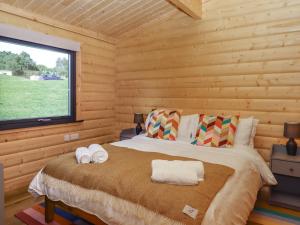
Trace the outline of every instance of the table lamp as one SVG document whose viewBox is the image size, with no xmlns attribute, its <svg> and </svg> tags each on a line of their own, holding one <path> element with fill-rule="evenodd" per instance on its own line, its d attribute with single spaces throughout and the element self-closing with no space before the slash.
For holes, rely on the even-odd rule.
<svg viewBox="0 0 300 225">
<path fill-rule="evenodd" d="M 142 113 L 135 113 L 134 116 L 134 123 L 135 123 L 137 124 L 136 129 L 136 133 L 137 135 L 141 133 L 143 130 L 141 124 L 142 123 L 144 123 L 144 118 Z"/>
<path fill-rule="evenodd" d="M 297 153 L 297 144 L 294 139 L 295 138 L 299 138 L 300 136 L 300 123 L 298 122 L 285 122 L 284 125 L 284 137 L 290 138 L 286 144 L 286 148 L 288 156 L 289 155 L 296 155 Z"/>
</svg>

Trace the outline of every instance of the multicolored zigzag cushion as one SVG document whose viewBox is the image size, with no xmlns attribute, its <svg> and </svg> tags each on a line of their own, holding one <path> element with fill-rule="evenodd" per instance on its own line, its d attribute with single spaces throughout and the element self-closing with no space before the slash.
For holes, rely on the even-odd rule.
<svg viewBox="0 0 300 225">
<path fill-rule="evenodd" d="M 150 121 L 148 126 L 147 129 L 146 136 L 148 137 L 167 140 L 176 140 L 180 119 L 180 112 L 178 111 L 173 111 L 165 109 L 157 109 L 153 111 L 152 111 L 150 115 L 151 115 Z"/>
<path fill-rule="evenodd" d="M 199 122 L 195 140 L 191 143 L 198 145 L 212 147 L 231 147 L 233 144 L 236 131 L 239 119 L 239 116 L 230 116 L 226 117 L 222 116 L 216 116 L 201 114 L 199 118 Z"/>
</svg>

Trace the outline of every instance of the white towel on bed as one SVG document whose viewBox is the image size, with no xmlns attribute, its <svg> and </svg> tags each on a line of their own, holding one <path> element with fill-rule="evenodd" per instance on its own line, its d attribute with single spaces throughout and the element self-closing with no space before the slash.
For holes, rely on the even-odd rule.
<svg viewBox="0 0 300 225">
<path fill-rule="evenodd" d="M 152 160 L 152 173 L 151 180 L 158 182 L 174 184 L 183 185 L 196 185 L 199 181 L 203 181 L 204 177 L 204 169 L 202 161 L 182 161 L 176 160 L 172 161 L 164 160 Z"/>
<path fill-rule="evenodd" d="M 80 165 L 80 163 L 83 164 L 90 163 L 91 159 L 91 158 L 88 148 L 84 147 L 80 147 L 76 149 L 75 153 L 77 161 Z"/>
<path fill-rule="evenodd" d="M 184 161 L 176 160 L 173 162 L 177 164 L 176 165 L 181 167 L 194 169 L 196 171 L 197 175 L 198 181 L 203 181 L 204 179 L 204 167 L 202 162 L 200 161 Z"/>
<path fill-rule="evenodd" d="M 96 163 L 101 163 L 105 162 L 108 158 L 108 154 L 107 152 L 101 145 L 97 144 L 91 144 L 88 148 L 89 154 L 90 152 L 91 162 Z"/>
</svg>

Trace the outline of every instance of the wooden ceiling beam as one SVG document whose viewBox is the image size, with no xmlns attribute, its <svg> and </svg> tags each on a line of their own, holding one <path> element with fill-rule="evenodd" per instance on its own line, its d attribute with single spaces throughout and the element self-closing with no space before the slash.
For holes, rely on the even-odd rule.
<svg viewBox="0 0 300 225">
<path fill-rule="evenodd" d="M 202 0 L 167 0 L 170 2 L 178 8 L 195 19 L 200 19 L 202 14 Z"/>
</svg>

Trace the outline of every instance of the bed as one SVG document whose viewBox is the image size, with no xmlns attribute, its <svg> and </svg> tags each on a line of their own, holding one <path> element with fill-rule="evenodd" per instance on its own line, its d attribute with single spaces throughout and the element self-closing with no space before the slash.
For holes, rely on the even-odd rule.
<svg viewBox="0 0 300 225">
<path fill-rule="evenodd" d="M 236 147 L 231 149 L 221 148 L 216 149 L 211 147 L 196 146 L 182 141 L 171 141 L 149 138 L 144 135 L 139 135 L 131 139 L 112 143 L 115 146 L 129 148 L 144 152 L 157 152 L 167 155 L 185 157 L 193 159 L 201 160 L 205 162 L 227 166 L 235 170 L 234 174 L 227 180 L 225 184 L 213 199 L 206 212 L 201 224 L 206 225 L 217 224 L 245 224 L 256 200 L 257 193 L 261 187 L 265 184 L 269 185 L 276 184 L 276 181 L 263 159 L 253 148 L 244 146 Z M 59 201 L 69 206 L 77 208 L 96 216 L 107 224 L 128 224 L 132 225 L 145 224 L 183 224 L 179 221 L 166 220 L 164 216 L 133 203 L 97 190 L 91 190 L 64 181 L 49 177 L 47 179 L 48 184 L 46 183 L 45 175 L 40 171 L 34 178 L 29 187 L 29 191 L 37 195 L 44 195 L 49 199 L 53 201 Z"/>
</svg>

